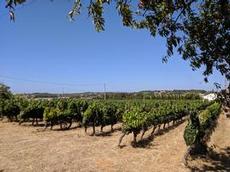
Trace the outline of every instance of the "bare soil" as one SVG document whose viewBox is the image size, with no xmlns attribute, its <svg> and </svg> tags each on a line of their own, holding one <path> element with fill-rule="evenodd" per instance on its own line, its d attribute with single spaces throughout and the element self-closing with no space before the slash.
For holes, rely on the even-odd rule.
<svg viewBox="0 0 230 172">
<path fill-rule="evenodd" d="M 106 127 L 104 134 L 100 134 L 98 127 L 97 130 L 97 136 L 89 136 L 84 133 L 84 129 L 73 126 L 73 129 L 64 131 L 56 130 L 51 132 L 48 128 L 45 132 L 43 127 L 33 127 L 28 124 L 20 126 L 16 123 L 12 123 L 0 122 L 0 172 L 16 171 L 19 172 L 34 171 L 72 171 L 99 172 L 103 171 L 108 172 L 154 172 L 163 172 L 167 171 L 174 172 L 183 172 L 195 170 L 201 170 L 210 164 L 213 165 L 213 159 L 207 162 L 202 159 L 194 160 L 189 163 L 189 168 L 185 167 L 182 162 L 182 158 L 186 150 L 186 146 L 183 139 L 183 133 L 186 122 L 177 125 L 161 131 L 157 134 L 157 131 L 154 137 L 150 137 L 151 130 L 146 133 L 144 140 L 138 143 L 137 147 L 134 147 L 130 144 L 132 140 L 132 135 L 126 136 L 122 143 L 122 148 L 118 148 L 118 141 L 121 134 L 120 125 L 115 125 L 115 132 L 110 133 L 110 127 Z M 217 154 L 223 151 L 229 151 L 230 141 L 230 119 L 220 119 L 221 125 L 217 126 L 217 130 L 214 134 L 210 145 L 216 144 L 216 153 Z M 225 164 L 222 166 L 226 166 L 222 170 L 229 167 Z M 229 154 L 225 154 L 229 159 Z"/>
</svg>

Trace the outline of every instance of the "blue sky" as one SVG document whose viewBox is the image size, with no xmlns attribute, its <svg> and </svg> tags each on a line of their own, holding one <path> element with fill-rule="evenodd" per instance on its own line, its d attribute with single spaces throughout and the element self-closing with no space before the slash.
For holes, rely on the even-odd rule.
<svg viewBox="0 0 230 172">
<path fill-rule="evenodd" d="M 213 82 L 225 83 L 223 77 L 215 71 L 208 84 L 204 83 L 201 71 L 192 71 L 188 62 L 184 61 L 178 56 L 174 56 L 167 64 L 163 64 L 161 60 L 165 53 L 165 42 L 160 37 L 152 38 L 148 32 L 143 30 L 138 31 L 123 27 L 120 19 L 114 9 L 110 7 L 106 9 L 105 13 L 106 24 L 104 32 L 98 33 L 95 30 L 91 20 L 86 13 L 85 7 L 81 16 L 77 18 L 75 22 L 70 22 L 67 17 L 68 12 L 72 6 L 72 1 L 61 0 L 52 2 L 48 1 L 29 0 L 27 4 L 16 9 L 16 23 L 10 22 L 7 12 L 4 8 L 4 2 L 0 1 L 0 81 L 10 86 L 13 92 L 70 92 L 103 91 L 103 85 L 105 82 L 107 91 L 133 91 L 163 89 L 203 89 L 210 90 L 214 88 Z"/>
</svg>

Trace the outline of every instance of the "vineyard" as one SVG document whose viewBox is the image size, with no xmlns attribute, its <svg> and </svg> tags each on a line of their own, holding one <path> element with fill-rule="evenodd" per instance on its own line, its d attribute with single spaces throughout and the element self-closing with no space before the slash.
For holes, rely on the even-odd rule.
<svg viewBox="0 0 230 172">
<path fill-rule="evenodd" d="M 20 97 L 14 97 L 1 102 L 1 115 L 7 117 L 9 121 L 18 121 L 20 125 L 24 122 L 32 121 L 32 125 L 38 125 L 38 122 L 44 121 L 46 129 L 49 125 L 51 130 L 55 125 L 59 125 L 61 130 L 70 129 L 73 122 L 78 123 L 80 127 L 84 127 L 87 133 L 87 128 L 92 127 L 93 131 L 91 135 L 95 135 L 95 126 L 101 126 L 101 132 L 103 132 L 103 127 L 109 125 L 111 126 L 111 131 L 113 131 L 113 124 L 122 123 L 122 135 L 119 141 L 119 146 L 124 136 L 133 133 L 133 143 L 136 143 L 136 138 L 138 134 L 142 132 L 141 139 L 148 129 L 152 128 L 152 134 L 154 134 L 156 128 L 160 129 L 161 127 L 165 128 L 166 126 L 173 125 L 181 120 L 185 117 L 205 109 L 209 105 L 213 103 L 211 102 L 200 100 L 147 100 L 143 101 L 137 100 L 132 100 L 128 101 L 122 100 L 84 100 L 71 98 L 67 99 L 38 100 L 28 99 Z"/>
<path fill-rule="evenodd" d="M 116 130 L 121 130 L 118 139 L 113 143 L 122 148 L 127 145 L 122 144 L 126 137 L 130 138 L 129 134 L 132 135 L 131 147 L 138 147 L 140 143 L 142 143 L 147 132 L 149 138 L 153 138 L 161 131 L 167 130 L 171 128 L 176 128 L 188 119 L 188 123 L 186 127 L 184 127 L 184 140 L 188 148 L 185 157 L 185 161 L 187 161 L 187 156 L 196 152 L 207 151 L 207 147 L 206 143 L 209 141 L 210 137 L 216 126 L 217 120 L 221 110 L 221 105 L 218 101 L 212 102 L 206 101 L 199 99 L 188 100 L 184 99 L 166 100 L 162 99 L 158 100 L 91 100 L 71 98 L 57 98 L 48 100 L 44 99 L 30 99 L 19 96 L 12 96 L 9 98 L 0 101 L 0 111 L 1 119 L 7 119 L 7 121 L 17 123 L 24 126 L 32 125 L 33 126 L 42 126 L 44 132 L 52 132 L 51 130 L 59 131 L 63 130 L 81 130 L 81 127 L 87 136 L 97 136 L 104 135 L 104 128 L 106 128 L 106 133 L 114 133 L 114 126 L 116 126 Z"/>
</svg>

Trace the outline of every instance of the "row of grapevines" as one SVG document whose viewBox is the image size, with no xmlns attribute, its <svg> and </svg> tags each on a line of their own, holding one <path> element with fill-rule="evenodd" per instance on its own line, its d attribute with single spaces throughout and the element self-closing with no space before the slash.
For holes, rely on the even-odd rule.
<svg viewBox="0 0 230 172">
<path fill-rule="evenodd" d="M 111 131 L 113 131 L 113 125 L 117 123 L 119 121 L 121 121 L 123 112 L 124 112 L 124 106 L 119 102 L 114 101 L 114 102 L 95 101 L 92 101 L 86 111 L 84 112 L 83 117 L 83 124 L 85 128 L 85 132 L 87 131 L 87 127 L 89 126 L 93 126 L 93 131 L 92 135 L 95 135 L 95 126 L 101 126 L 101 131 L 103 131 L 103 127 L 107 125 L 111 125 Z"/>
<path fill-rule="evenodd" d="M 188 115 L 193 111 L 195 111 L 203 108 L 207 106 L 208 102 L 203 101 L 199 100 L 191 101 L 183 101 L 177 100 L 173 101 L 164 101 L 152 102 L 149 104 L 136 104 L 125 111 L 124 115 L 123 116 L 123 122 L 122 129 L 123 133 L 119 141 L 119 146 L 124 136 L 130 134 L 128 133 L 133 133 L 134 139 L 134 143 L 136 142 L 136 138 L 138 134 L 142 131 L 143 131 L 141 138 L 142 138 L 145 133 L 149 128 L 153 127 L 153 129 L 152 134 L 153 134 L 156 128 L 161 126 L 165 127 L 165 125 L 170 123 L 171 122 L 175 123 L 176 121 L 181 120 L 184 116 Z"/>
<path fill-rule="evenodd" d="M 187 125 L 184 132 L 184 138 L 187 145 L 188 146 L 192 146 L 193 151 L 200 153 L 204 151 L 206 151 L 206 144 L 215 128 L 217 120 L 216 120 L 221 110 L 221 106 L 219 103 L 215 102 L 209 106 L 204 110 L 199 112 L 194 112 L 190 117 L 189 123 Z"/>
<path fill-rule="evenodd" d="M 69 129 L 71 126 L 73 121 L 81 122 L 82 120 L 82 113 L 88 108 L 88 104 L 87 102 L 83 100 L 69 99 L 54 99 L 53 101 L 49 101 L 48 104 L 49 105 L 45 108 L 44 115 L 44 120 L 46 124 L 46 128 L 49 124 L 51 126 L 51 130 L 53 126 L 59 124 L 61 129 Z"/>
<path fill-rule="evenodd" d="M 190 110 L 197 109 L 199 104 L 201 108 L 205 103 L 199 100 L 188 101 L 172 100 L 167 101 L 165 100 L 149 100 L 143 101 L 137 100 L 123 101 L 125 100 L 117 101 L 112 100 L 104 101 L 91 100 L 67 99 L 37 100 L 31 99 L 31 100 L 18 97 L 7 106 L 4 106 L 6 114 L 12 115 L 13 114 L 20 118 L 20 123 L 33 119 L 32 125 L 36 119 L 38 123 L 37 119 L 44 120 L 46 124 L 46 127 L 50 125 L 52 127 L 58 124 L 63 129 L 67 129 L 71 127 L 73 121 L 77 121 L 84 126 L 86 131 L 89 126 L 93 126 L 93 136 L 95 133 L 95 126 L 101 126 L 101 131 L 105 125 L 111 125 L 111 130 L 113 130 L 113 125 L 120 121 L 123 122 L 123 129 L 124 133 L 132 132 L 137 133 L 141 130 L 145 131 L 152 126 L 157 126 L 168 123 L 172 121 L 175 121 L 185 115 L 185 110 Z"/>
</svg>

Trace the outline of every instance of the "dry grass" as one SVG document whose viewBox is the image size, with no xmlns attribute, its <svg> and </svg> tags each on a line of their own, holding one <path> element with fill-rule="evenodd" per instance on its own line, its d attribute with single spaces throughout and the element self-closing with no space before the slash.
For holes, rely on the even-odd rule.
<svg viewBox="0 0 230 172">
<path fill-rule="evenodd" d="M 20 126 L 16 123 L 6 123 L 0 122 L 0 134 L 1 138 L 0 143 L 0 170 L 21 172 L 30 171 L 103 171 L 146 171 L 186 171 L 186 170 L 181 163 L 181 158 L 185 149 L 185 147 L 182 135 L 185 124 L 182 124 L 174 129 L 172 128 L 165 132 L 153 138 L 147 138 L 151 131 L 147 133 L 144 141 L 138 145 L 141 147 L 133 148 L 130 143 L 133 140 L 131 135 L 125 137 L 122 143 L 123 148 L 121 149 L 117 146 L 121 131 L 117 130 L 113 133 L 108 133 L 103 136 L 96 136 L 94 137 L 85 135 L 84 130 L 80 128 L 66 131 L 51 131 L 49 130 L 43 131 L 43 127 Z M 109 131 L 109 127 L 105 127 L 105 131 Z M 115 126 L 118 130 L 119 125 Z"/>
<path fill-rule="evenodd" d="M 121 172 L 125 171 L 144 172 L 161 172 L 170 171 L 181 172 L 193 170 L 203 170 L 206 164 L 211 162 L 207 162 L 201 159 L 198 159 L 190 162 L 190 168 L 186 168 L 182 163 L 182 158 L 186 149 L 183 138 L 183 131 L 186 123 L 182 123 L 176 127 L 172 127 L 165 131 L 155 135 L 153 138 L 149 137 L 151 130 L 146 133 L 144 141 L 140 142 L 136 148 L 132 147 L 130 143 L 132 140 L 132 135 L 126 136 L 122 142 L 123 148 L 121 149 L 117 147 L 118 141 L 121 134 L 119 130 L 119 124 L 114 128 L 118 129 L 113 133 L 109 133 L 110 127 L 106 127 L 105 130 L 106 134 L 92 137 L 92 136 L 85 135 L 84 130 L 80 128 L 64 131 L 52 131 L 48 130 L 44 131 L 42 127 L 34 127 L 23 125 L 25 126 L 20 126 L 16 123 L 8 123 L 0 122 L 0 170 L 5 172 L 10 171 L 24 172 L 29 171 L 83 171 L 88 172 L 92 171 Z M 213 140 L 211 144 L 215 144 L 222 148 L 226 148 L 227 140 L 230 141 L 229 136 L 229 129 L 227 135 L 223 136 L 227 132 L 222 129 L 223 125 L 219 125 L 217 130 L 214 134 Z M 230 128 L 228 119 L 228 127 Z M 98 134 L 99 132 L 99 128 L 97 128 Z M 196 169 L 192 167 L 197 167 Z"/>
</svg>

